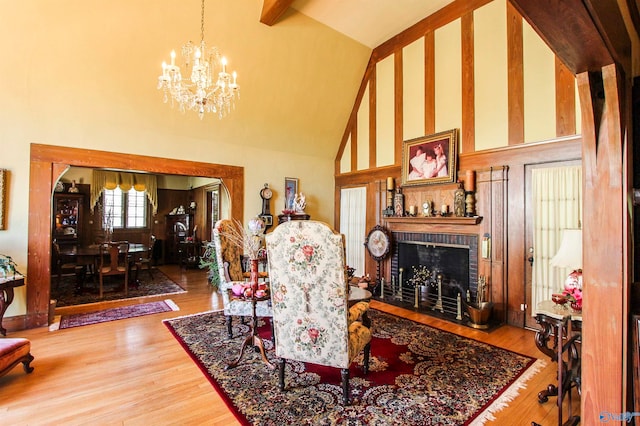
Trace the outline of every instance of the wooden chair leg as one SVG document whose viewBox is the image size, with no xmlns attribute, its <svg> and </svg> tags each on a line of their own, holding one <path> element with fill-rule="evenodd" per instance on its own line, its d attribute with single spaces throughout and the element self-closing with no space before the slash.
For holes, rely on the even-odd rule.
<svg viewBox="0 0 640 426">
<path fill-rule="evenodd" d="M 278 379 L 279 387 L 280 391 L 284 391 L 285 383 L 285 366 L 286 362 L 284 358 L 280 358 L 279 361 L 279 368 Z"/>
<path fill-rule="evenodd" d="M 231 340 L 233 338 L 232 327 L 232 318 L 229 314 L 229 316 L 226 316 L 226 323 L 228 336 Z"/>
<path fill-rule="evenodd" d="M 34 367 L 30 366 L 30 364 L 34 359 L 35 358 L 29 352 L 24 358 L 22 362 L 25 373 L 31 373 L 34 369 Z"/>
<path fill-rule="evenodd" d="M 343 391 L 343 405 L 349 405 L 349 370 L 350 369 L 346 368 L 341 370 L 342 385 Z"/>
<path fill-rule="evenodd" d="M 365 375 L 368 374 L 369 369 L 370 357 L 370 343 L 368 343 L 364 348 L 364 350 L 363 371 Z"/>
</svg>

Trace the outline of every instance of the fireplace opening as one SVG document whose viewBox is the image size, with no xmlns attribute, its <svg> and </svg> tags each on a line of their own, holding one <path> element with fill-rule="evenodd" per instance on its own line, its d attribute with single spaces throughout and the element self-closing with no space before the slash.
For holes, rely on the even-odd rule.
<svg viewBox="0 0 640 426">
<path fill-rule="evenodd" d="M 478 284 L 478 236 L 466 234 L 445 234 L 393 232 L 394 248 L 391 259 L 391 277 L 376 291 L 376 297 L 384 302 L 416 310 L 442 318 L 462 323 L 466 322 L 465 302 L 476 300 Z"/>
<path fill-rule="evenodd" d="M 469 286 L 469 247 L 457 245 L 410 241 L 403 241 L 398 244 L 398 275 L 404 285 L 410 283 L 412 287 L 420 282 L 427 271 L 428 275 L 427 280 L 437 284 L 438 275 L 442 275 L 442 293 L 448 297 L 456 297 L 458 293 L 466 297 Z"/>
</svg>

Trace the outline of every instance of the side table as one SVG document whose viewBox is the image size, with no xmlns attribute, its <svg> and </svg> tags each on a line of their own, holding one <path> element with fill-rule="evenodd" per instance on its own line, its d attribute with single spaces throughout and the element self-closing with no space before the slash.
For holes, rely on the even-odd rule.
<svg viewBox="0 0 640 426">
<path fill-rule="evenodd" d="M 22 286 L 25 284 L 23 276 L 17 274 L 10 277 L 0 278 L 0 333 L 4 336 L 6 336 L 7 332 L 5 328 L 2 325 L 2 321 L 5 313 L 7 309 L 12 302 L 14 298 L 14 288 Z"/>
<path fill-rule="evenodd" d="M 250 334 L 246 337 L 241 346 L 237 359 L 229 363 L 225 367 L 226 370 L 236 367 L 241 360 L 247 346 L 250 345 L 260 352 L 262 360 L 267 366 L 271 370 L 275 369 L 275 366 L 268 359 L 266 355 L 263 340 L 258 334 L 257 330 L 258 328 L 256 310 L 256 302 L 264 300 L 268 300 L 271 296 L 267 296 L 260 298 L 255 297 L 256 286 L 252 286 L 252 293 L 251 297 L 245 299 L 252 303 L 252 310 L 251 329 Z"/>
<path fill-rule="evenodd" d="M 290 214 L 282 214 L 278 215 L 278 224 L 282 224 L 282 223 L 294 220 L 308 220 L 310 219 L 310 215 L 306 214 L 301 214 L 294 213 Z"/>
<path fill-rule="evenodd" d="M 572 405 L 571 390 L 574 386 L 580 395 L 580 368 L 581 358 L 580 351 L 582 320 L 581 312 L 576 312 L 566 307 L 555 304 L 551 299 L 539 303 L 536 309 L 536 320 L 542 328 L 536 332 L 535 339 L 536 345 L 540 351 L 551 358 L 558 366 L 558 385 L 551 384 L 537 395 L 540 403 L 548 402 L 548 396 L 556 396 L 558 409 L 558 425 L 577 425 L 580 420 L 579 415 L 572 415 Z M 568 402 L 568 419 L 563 424 L 563 399 L 566 394 Z M 549 347 L 550 340 L 553 346 Z"/>
</svg>

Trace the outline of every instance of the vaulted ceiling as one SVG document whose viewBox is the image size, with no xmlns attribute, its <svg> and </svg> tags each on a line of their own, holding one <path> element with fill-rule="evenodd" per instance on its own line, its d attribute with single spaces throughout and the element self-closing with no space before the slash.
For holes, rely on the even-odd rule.
<svg viewBox="0 0 640 426">
<path fill-rule="evenodd" d="M 378 0 L 374 1 L 366 0 L 264 0 L 261 16 L 261 22 L 273 26 L 278 20 L 290 7 L 369 47 L 374 48 L 426 17 L 432 14 L 452 2 L 454 0 Z"/>
</svg>

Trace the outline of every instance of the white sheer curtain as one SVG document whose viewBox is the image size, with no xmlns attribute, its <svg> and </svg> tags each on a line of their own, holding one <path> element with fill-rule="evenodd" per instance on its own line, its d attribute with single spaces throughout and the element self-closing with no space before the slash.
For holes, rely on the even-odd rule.
<svg viewBox="0 0 640 426">
<path fill-rule="evenodd" d="M 346 256 L 346 264 L 355 269 L 354 275 L 359 276 L 364 275 L 364 258 L 365 254 L 364 241 L 366 237 L 366 187 L 357 187 L 355 188 L 347 188 L 341 190 L 340 218 L 340 232 L 345 236 Z"/>
<path fill-rule="evenodd" d="M 551 299 L 551 294 L 561 292 L 565 280 L 570 272 L 565 268 L 552 267 L 549 263 L 550 259 L 555 255 L 561 243 L 564 230 L 581 228 L 582 216 L 582 169 L 580 165 L 574 166 L 532 169 L 533 227 L 533 237 L 534 259 L 532 274 L 532 292 L 531 299 L 532 313 L 540 301 Z"/>
</svg>

